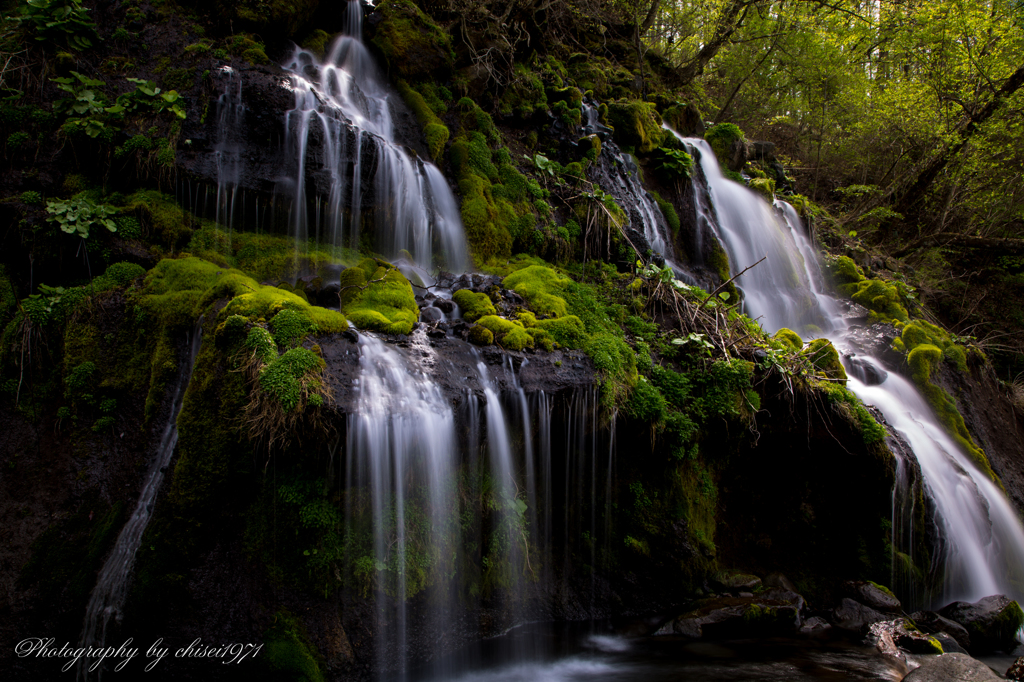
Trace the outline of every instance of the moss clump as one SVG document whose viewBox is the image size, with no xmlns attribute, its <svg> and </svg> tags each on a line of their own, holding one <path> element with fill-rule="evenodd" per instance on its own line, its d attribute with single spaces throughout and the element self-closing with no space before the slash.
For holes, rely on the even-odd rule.
<svg viewBox="0 0 1024 682">
<path fill-rule="evenodd" d="M 837 284 L 843 284 L 856 283 L 865 279 L 864 274 L 860 267 L 856 265 L 852 259 L 846 256 L 840 256 L 829 263 L 829 268 L 833 277 Z"/>
<path fill-rule="evenodd" d="M 223 7 L 234 15 L 235 19 L 266 31 L 279 32 L 289 37 L 311 18 L 318 5 L 318 0 L 239 0 Z"/>
<path fill-rule="evenodd" d="M 522 63 L 517 63 L 513 70 L 513 76 L 509 85 L 502 94 L 498 107 L 498 112 L 507 117 L 515 117 L 525 120 L 529 120 L 537 113 L 543 112 L 547 107 L 548 100 L 545 91 L 543 82 L 538 74 Z"/>
<path fill-rule="evenodd" d="M 520 322 L 512 321 L 493 315 L 488 315 L 478 319 L 477 326 L 485 328 L 492 332 L 495 342 L 508 350 L 517 351 L 534 347 L 534 339 Z"/>
<path fill-rule="evenodd" d="M 838 286 L 839 290 L 856 302 L 872 311 L 874 317 L 886 322 L 894 320 L 904 323 L 908 322 L 909 316 L 905 304 L 910 301 L 900 283 L 866 278 L 861 270 L 849 257 L 841 256 L 828 262 L 827 266 Z"/>
<path fill-rule="evenodd" d="M 767 178 L 752 178 L 749 182 L 748 186 L 763 197 L 767 202 L 772 203 L 775 199 L 775 180 Z"/>
<path fill-rule="evenodd" d="M 534 329 L 541 330 L 549 335 L 553 341 L 566 348 L 581 348 L 588 337 L 586 329 L 581 319 L 575 315 L 567 315 L 561 318 L 537 319 L 534 314 L 528 311 L 521 311 L 518 316 L 519 320 L 523 323 L 529 332 Z"/>
<path fill-rule="evenodd" d="M 419 310 L 410 283 L 399 270 L 389 263 L 367 258 L 359 264 L 342 272 L 340 279 L 340 297 L 342 310 L 357 327 L 390 334 L 409 334 L 419 317 Z"/>
<path fill-rule="evenodd" d="M 325 57 L 327 49 L 332 39 L 331 35 L 322 29 L 318 28 L 313 31 L 301 41 L 300 46 L 316 55 L 321 60 Z"/>
<path fill-rule="evenodd" d="M 734 144 L 738 142 L 742 143 L 745 136 L 739 127 L 731 123 L 721 123 L 712 127 L 706 132 L 704 137 L 715 153 L 720 165 L 724 168 L 729 168 Z"/>
<path fill-rule="evenodd" d="M 439 161 L 442 157 L 443 152 L 450 135 L 449 129 L 443 124 L 429 105 L 422 94 L 413 89 L 404 80 L 398 82 L 398 89 L 407 105 L 412 109 L 423 131 L 428 150 L 432 160 Z"/>
<path fill-rule="evenodd" d="M 480 325 L 473 325 L 469 331 L 468 339 L 472 344 L 483 346 L 494 344 L 494 333 L 489 329 Z"/>
<path fill-rule="evenodd" d="M 836 349 L 828 339 L 815 339 L 809 343 L 803 351 L 803 355 L 810 361 L 812 365 L 830 379 L 845 384 L 848 379 Z"/>
<path fill-rule="evenodd" d="M 319 665 L 319 655 L 315 647 L 310 642 L 302 624 L 287 611 L 282 610 L 276 614 L 273 625 L 264 635 L 264 654 L 258 659 L 271 679 L 284 680 L 295 682 L 323 682 L 324 678 Z"/>
<path fill-rule="evenodd" d="M 608 116 L 614 129 L 615 140 L 624 146 L 634 148 L 637 153 L 645 154 L 653 151 L 661 145 L 665 134 L 660 117 L 654 104 L 637 100 L 612 102 L 608 104 Z"/>
<path fill-rule="evenodd" d="M 728 293 L 730 298 L 725 302 L 729 305 L 733 305 L 739 302 L 740 298 L 739 292 L 736 288 L 734 283 L 729 281 L 731 277 L 731 267 L 727 253 L 717 239 L 713 239 L 711 253 L 708 264 L 710 268 L 716 272 L 723 283 L 729 282 L 722 290 L 723 293 Z"/>
<path fill-rule="evenodd" d="M 555 340 L 551 333 L 545 329 L 538 327 L 529 327 L 525 329 L 534 341 L 534 346 L 549 352 L 554 350 Z"/>
<path fill-rule="evenodd" d="M 429 76 L 446 77 L 450 72 L 455 59 L 450 35 L 440 27 L 411 0 L 385 0 L 376 6 L 383 19 L 378 25 L 372 41 L 381 51 L 391 73 L 410 80 L 429 80 Z"/>
<path fill-rule="evenodd" d="M 779 341 L 794 350 L 800 351 L 803 347 L 803 342 L 800 336 L 795 332 L 787 328 L 780 328 L 773 337 L 773 339 Z"/>
<path fill-rule="evenodd" d="M 922 344 L 929 344 L 939 347 L 943 353 L 943 359 L 956 367 L 959 371 L 966 372 L 968 368 L 966 361 L 966 351 L 963 346 L 956 344 L 948 333 L 941 328 L 924 320 L 916 320 L 904 326 L 901 335 L 901 341 L 905 350 L 910 351 Z"/>
<path fill-rule="evenodd" d="M 545 266 L 537 265 L 532 265 L 512 273 L 503 280 L 503 284 L 506 288 L 514 290 L 525 298 L 535 313 L 556 317 L 561 317 L 566 315 L 568 311 L 565 299 L 557 294 L 566 286 L 571 283 L 570 279 Z"/>
<path fill-rule="evenodd" d="M 303 348 L 294 348 L 275 358 L 260 373 L 258 382 L 261 390 L 274 397 L 280 404 L 284 412 L 292 412 L 308 401 L 315 405 L 322 404 L 322 400 L 316 397 L 322 385 L 321 373 L 325 367 L 323 359 L 313 351 Z"/>
<path fill-rule="evenodd" d="M 263 327 L 256 326 L 252 328 L 246 338 L 245 346 L 258 360 L 264 364 L 269 364 L 278 357 L 278 349 L 275 341 L 272 335 Z M 247 319 L 240 316 L 232 316 L 228 319 Z"/>
<path fill-rule="evenodd" d="M 841 383 L 812 380 L 809 385 L 820 390 L 837 409 L 840 413 L 845 415 L 849 421 L 858 425 L 865 445 L 870 445 L 882 442 L 887 436 L 886 430 L 874 418 L 859 399 Z"/>
<path fill-rule="evenodd" d="M 656 192 L 650 192 L 664 217 L 672 233 L 678 233 L 681 226 L 681 221 L 677 212 L 674 206 L 671 202 L 665 200 Z"/>
<path fill-rule="evenodd" d="M 277 313 L 270 321 L 276 343 L 280 346 L 289 346 L 294 342 L 317 330 L 316 326 L 310 318 L 295 310 L 285 309 Z M 232 318 L 242 317 L 237 315 Z"/>
<path fill-rule="evenodd" d="M 641 377 L 634 387 L 626 404 L 626 413 L 634 419 L 653 424 L 659 424 L 664 421 L 668 411 L 668 406 L 664 397 L 658 389 Z"/>
<path fill-rule="evenodd" d="M 453 300 L 459 307 L 462 313 L 463 319 L 470 322 L 474 322 L 483 316 L 496 314 L 496 310 L 487 294 L 481 293 L 476 293 L 466 289 L 462 289 L 453 294 Z"/>
<path fill-rule="evenodd" d="M 986 455 L 974 442 L 952 397 L 941 388 L 931 383 L 930 379 L 932 373 L 942 359 L 943 351 L 935 345 L 924 343 L 913 348 L 908 355 L 908 361 L 914 382 L 922 392 L 935 411 L 940 421 L 954 440 L 975 462 L 982 471 L 998 484 L 1002 485 L 992 469 Z"/>
</svg>

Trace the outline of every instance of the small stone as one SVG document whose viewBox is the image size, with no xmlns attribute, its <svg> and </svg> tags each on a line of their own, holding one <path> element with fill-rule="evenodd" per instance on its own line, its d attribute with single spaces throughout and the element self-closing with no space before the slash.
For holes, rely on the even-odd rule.
<svg viewBox="0 0 1024 682">
<path fill-rule="evenodd" d="M 425 323 L 434 323 L 444 319 L 444 314 L 438 307 L 428 306 L 421 309 L 420 316 L 421 321 Z"/>
<path fill-rule="evenodd" d="M 751 591 L 761 586 L 761 580 L 756 576 L 750 575 L 734 569 L 719 571 L 712 576 L 711 581 L 716 585 L 722 589 L 730 592 L 745 591 Z"/>
</svg>

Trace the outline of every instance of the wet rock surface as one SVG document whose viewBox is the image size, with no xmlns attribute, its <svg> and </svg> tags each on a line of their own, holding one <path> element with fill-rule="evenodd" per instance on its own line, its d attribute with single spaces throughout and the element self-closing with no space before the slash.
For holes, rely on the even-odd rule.
<svg viewBox="0 0 1024 682">
<path fill-rule="evenodd" d="M 985 664 L 964 654 L 956 653 L 944 654 L 926 662 L 902 679 L 906 682 L 987 682 L 1002 679 Z"/>
<path fill-rule="evenodd" d="M 886 615 L 876 610 L 845 597 L 832 614 L 834 624 L 839 628 L 856 632 L 861 632 L 874 623 L 887 620 Z"/>
<path fill-rule="evenodd" d="M 934 633 L 942 633 L 956 641 L 964 649 L 969 650 L 971 645 L 970 636 L 967 631 L 962 625 L 935 612 L 929 611 L 914 612 L 911 617 L 918 626 L 926 631 Z"/>
<path fill-rule="evenodd" d="M 1003 595 L 992 595 L 974 603 L 962 602 L 953 602 L 940 610 L 939 614 L 962 625 L 969 634 L 972 654 L 998 650 L 1012 651 L 1018 644 L 1015 637 L 1024 616 L 1019 605 L 1014 601 Z"/>
</svg>

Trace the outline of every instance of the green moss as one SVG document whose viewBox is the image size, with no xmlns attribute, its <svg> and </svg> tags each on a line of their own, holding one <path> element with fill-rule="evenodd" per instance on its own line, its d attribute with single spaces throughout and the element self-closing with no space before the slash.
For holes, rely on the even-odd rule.
<svg viewBox="0 0 1024 682">
<path fill-rule="evenodd" d="M 549 352 L 554 349 L 555 340 L 552 334 L 545 329 L 538 327 L 529 327 L 525 330 L 533 338 L 535 346 Z"/>
<path fill-rule="evenodd" d="M 274 397 L 280 404 L 285 413 L 291 412 L 302 406 L 313 395 L 322 383 L 321 374 L 325 366 L 323 359 L 313 351 L 303 348 L 294 348 L 273 359 L 260 373 L 258 383 L 261 390 Z"/>
<path fill-rule="evenodd" d="M 431 76 L 446 76 L 451 70 L 454 60 L 451 37 L 414 3 L 409 0 L 385 0 L 376 6 L 383 19 L 377 26 L 372 42 L 381 52 L 391 72 L 409 80 L 424 80 Z"/>
<path fill-rule="evenodd" d="M 570 279 L 545 266 L 537 265 L 532 265 L 513 272 L 502 281 L 504 287 L 515 291 L 524 297 L 534 312 L 539 314 L 557 317 L 565 316 L 568 311 L 566 301 L 562 296 L 558 295 L 564 287 L 571 283 Z"/>
<path fill-rule="evenodd" d="M 829 269 L 833 277 L 837 284 L 857 283 L 865 279 L 863 272 L 860 267 L 856 265 L 852 259 L 846 256 L 840 256 L 834 260 L 829 261 Z"/>
<path fill-rule="evenodd" d="M 496 314 L 496 310 L 487 294 L 473 292 L 467 289 L 463 289 L 453 293 L 453 300 L 459 307 L 462 312 L 462 318 L 470 322 L 474 322 L 483 316 Z"/>
<path fill-rule="evenodd" d="M 718 274 L 720 279 L 723 283 L 729 281 L 731 277 L 731 267 L 728 255 L 716 238 L 711 245 L 712 246 L 711 253 L 708 264 L 710 268 Z M 737 304 L 741 298 L 735 284 L 731 282 L 723 288 L 723 292 L 729 294 L 729 299 L 725 302 L 729 305 Z"/>
<path fill-rule="evenodd" d="M 811 341 L 803 351 L 803 355 L 810 361 L 812 365 L 830 379 L 841 382 L 845 385 L 847 376 L 836 349 L 828 339 L 816 339 Z"/>
<path fill-rule="evenodd" d="M 615 139 L 622 145 L 635 148 L 638 153 L 644 154 L 649 153 L 661 145 L 665 134 L 660 117 L 657 112 L 654 104 L 637 100 L 612 102 L 608 104 L 608 115 L 614 130 Z"/>
<path fill-rule="evenodd" d="M 502 94 L 498 107 L 499 112 L 504 116 L 513 116 L 525 120 L 531 119 L 535 113 L 542 112 L 547 108 L 547 98 L 542 80 L 539 75 L 522 63 L 517 63 L 514 68 L 511 82 Z"/>
<path fill-rule="evenodd" d="M 293 682 L 323 682 L 324 678 L 318 663 L 319 655 L 315 647 L 310 641 L 302 624 L 286 610 L 277 612 L 272 627 L 263 635 L 264 647 L 262 655 L 257 659 L 271 679 Z"/>
<path fill-rule="evenodd" d="M 752 178 L 748 186 L 763 197 L 767 202 L 772 203 L 775 199 L 775 180 L 766 178 Z"/>
<path fill-rule="evenodd" d="M 935 411 L 937 416 L 950 435 L 957 443 L 975 462 L 980 470 L 1002 487 L 1001 482 L 993 471 L 985 454 L 974 442 L 952 397 L 941 388 L 931 383 L 930 379 L 932 373 L 942 359 L 943 353 L 939 347 L 925 342 L 913 348 L 909 354 L 907 360 L 911 370 L 913 380 Z"/>
<path fill-rule="evenodd" d="M 492 332 L 495 342 L 508 350 L 517 351 L 534 347 L 534 340 L 521 323 L 516 321 L 512 321 L 493 315 L 487 315 L 477 320 L 477 326 L 485 328 Z"/>
<path fill-rule="evenodd" d="M 853 423 L 858 426 L 865 444 L 870 445 L 883 442 L 887 435 L 885 428 L 881 427 L 859 399 L 841 383 L 820 381 L 811 379 L 811 386 L 821 391 L 833 405 Z"/>
<path fill-rule="evenodd" d="M 0 324 L 6 323 L 14 313 L 17 305 L 17 298 L 11 281 L 7 275 L 5 266 L 0 263 Z"/>
<path fill-rule="evenodd" d="M 357 327 L 390 334 L 409 334 L 419 317 L 419 311 L 411 285 L 401 272 L 390 263 L 366 259 L 358 265 L 343 271 L 340 280 L 342 289 L 340 294 L 343 312 Z"/>
<path fill-rule="evenodd" d="M 537 319 L 534 314 L 528 311 L 521 311 L 518 316 L 520 320 L 528 330 L 539 329 L 549 334 L 553 341 L 566 348 L 581 348 L 588 337 L 584 324 L 577 315 L 567 315 L 561 318 Z"/>
<path fill-rule="evenodd" d="M 433 110 L 428 104 L 423 95 L 411 88 L 404 80 L 398 82 L 398 89 L 407 105 L 412 109 L 423 131 L 428 150 L 432 160 L 437 161 L 441 160 L 445 146 L 449 138 L 449 129 L 442 123 Z"/>
<path fill-rule="evenodd" d="M 468 338 L 471 343 L 482 346 L 490 345 L 494 343 L 494 333 L 486 327 L 479 325 L 475 325 L 470 328 Z"/>
<path fill-rule="evenodd" d="M 664 421 L 668 410 L 667 402 L 658 389 L 641 377 L 633 388 L 626 404 L 626 412 L 629 416 L 642 421 L 654 424 L 658 424 Z"/>
<path fill-rule="evenodd" d="M 322 60 L 325 57 L 327 49 L 332 39 L 331 35 L 322 29 L 318 28 L 314 30 L 301 41 L 300 46 L 304 49 L 308 50 Z"/>
<path fill-rule="evenodd" d="M 783 343 L 791 349 L 799 351 L 803 348 L 803 342 L 800 336 L 795 332 L 787 328 L 780 328 L 772 338 Z"/>
<path fill-rule="evenodd" d="M 709 129 L 705 134 L 705 139 L 713 149 L 718 159 L 720 165 L 724 168 L 728 167 L 731 156 L 730 151 L 734 143 L 738 141 L 742 142 L 744 138 L 744 134 L 739 127 L 731 123 L 720 123 Z"/>
<path fill-rule="evenodd" d="M 841 285 L 840 289 L 851 297 L 853 301 L 879 314 L 884 321 L 898 320 L 906 323 L 909 319 L 907 311 L 900 301 L 900 292 L 895 284 L 877 279 L 865 279 L 859 282 Z"/>
<path fill-rule="evenodd" d="M 678 214 L 672 203 L 665 200 L 657 193 L 652 191 L 651 194 L 654 198 L 668 225 L 673 234 L 678 233 L 681 226 L 681 222 Z"/>
</svg>

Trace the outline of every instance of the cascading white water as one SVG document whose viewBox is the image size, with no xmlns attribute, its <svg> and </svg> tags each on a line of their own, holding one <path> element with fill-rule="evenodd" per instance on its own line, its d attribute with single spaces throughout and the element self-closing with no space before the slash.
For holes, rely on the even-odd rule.
<svg viewBox="0 0 1024 682">
<path fill-rule="evenodd" d="M 368 507 L 372 556 L 354 558 L 369 562 L 377 581 L 378 606 L 376 634 L 378 669 L 404 672 L 408 658 L 407 597 L 410 591 L 409 576 L 414 570 L 452 574 L 458 549 L 455 487 L 456 449 L 454 412 L 440 390 L 423 371 L 411 371 L 408 361 L 397 351 L 372 336 L 360 335 L 360 371 L 357 408 L 348 421 L 346 476 L 348 488 L 367 490 L 369 498 L 361 501 L 349 496 L 346 515 L 349 525 L 362 507 Z M 449 602 L 437 598 L 433 614 L 437 626 L 442 628 L 452 608 Z"/>
<path fill-rule="evenodd" d="M 881 382 L 870 386 L 852 370 L 848 387 L 863 401 L 878 408 L 890 425 L 907 440 L 921 469 L 925 487 L 936 508 L 936 526 L 943 546 L 937 549 L 941 559 L 942 592 L 935 596 L 937 607 L 954 600 L 974 601 L 1000 592 L 1020 601 L 1024 596 L 1024 527 L 1008 500 L 951 439 L 917 390 L 905 379 L 893 373 L 886 374 L 876 359 L 857 357 L 858 365 L 873 367 Z M 781 201 L 773 208 L 753 192 L 723 176 L 711 148 L 702 140 L 681 138 L 698 155 L 714 206 L 701 208 L 711 216 L 729 256 L 734 273 L 766 256 L 767 260 L 741 277 L 745 310 L 771 332 L 787 326 L 806 336 L 813 334 L 827 335 L 839 349 L 844 349 L 846 326 L 832 298 L 823 293 L 819 260 L 800 226 L 800 220 L 793 207 Z"/>
<path fill-rule="evenodd" d="M 284 67 L 288 72 L 296 106 L 286 114 L 286 156 L 296 160 L 296 176 L 290 180 L 293 199 L 290 226 L 299 243 L 314 237 L 339 246 L 360 247 L 361 226 L 372 219 L 376 241 L 375 248 L 388 258 L 398 258 L 406 250 L 418 266 L 430 271 L 440 264 L 450 271 L 463 272 L 470 263 L 458 206 L 438 169 L 395 143 L 388 90 L 361 38 L 362 10 L 359 0 L 349 0 L 346 32 L 335 40 L 322 63 L 312 52 L 297 48 Z M 326 204 L 309 216 L 307 175 L 321 176 L 330 189 Z M 372 181 L 375 201 L 369 218 L 362 202 L 364 165 L 370 152 L 376 165 Z M 319 126 L 320 158 L 309 156 L 309 143 L 313 125 Z"/>
<path fill-rule="evenodd" d="M 179 369 L 167 421 L 163 430 L 151 465 L 134 511 L 123 527 L 110 554 L 101 569 L 87 605 L 81 640 L 82 647 L 101 647 L 105 642 L 111 619 L 120 622 L 124 603 L 129 587 L 136 554 L 152 514 L 154 504 L 178 440 L 177 420 L 201 342 L 203 317 L 200 317 L 190 338 L 188 356 Z M 88 679 L 94 662 L 82 657 L 77 668 L 77 675 L 80 680 Z M 96 676 L 102 678 L 103 671 L 101 667 Z"/>
<path fill-rule="evenodd" d="M 244 146 L 240 138 L 246 114 L 246 109 L 242 97 L 242 81 L 235 70 L 226 65 L 219 68 L 227 82 L 217 102 L 217 138 L 214 148 L 217 171 L 217 190 L 215 214 L 216 221 L 230 230 L 235 228 L 235 210 L 239 184 L 244 162 L 242 153 Z"/>
</svg>

